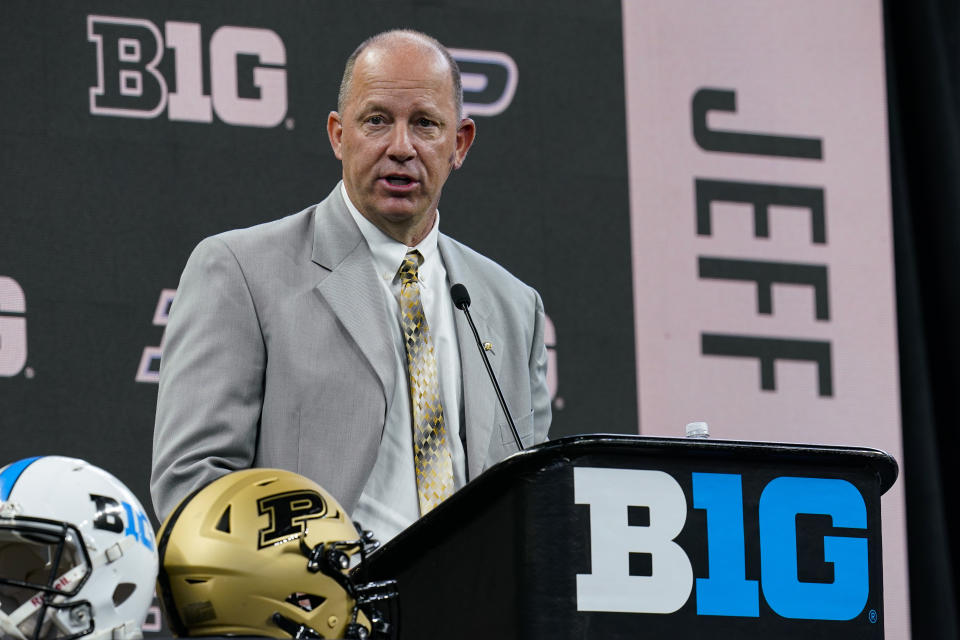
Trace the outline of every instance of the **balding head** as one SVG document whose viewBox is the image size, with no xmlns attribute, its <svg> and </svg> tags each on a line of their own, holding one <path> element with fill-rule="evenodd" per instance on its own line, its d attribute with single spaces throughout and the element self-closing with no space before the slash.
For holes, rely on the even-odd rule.
<svg viewBox="0 0 960 640">
<path fill-rule="evenodd" d="M 451 87 L 458 117 L 462 117 L 463 94 L 460 71 L 455 61 L 447 49 L 438 40 L 424 33 L 407 29 L 399 29 L 380 33 L 369 38 L 360 44 L 353 52 L 347 60 L 341 82 L 338 97 L 337 110 L 343 114 L 352 87 L 354 70 L 357 60 L 366 52 L 375 49 L 389 52 L 393 47 L 416 46 L 434 50 L 438 53 L 449 67 L 451 74 Z"/>
<path fill-rule="evenodd" d="M 461 166 L 475 136 L 475 122 L 460 115 L 459 76 L 456 66 L 444 48 L 432 38 L 416 32 L 396 31 L 381 34 L 367 41 L 351 55 L 344 76 L 339 108 L 328 115 L 327 129 L 332 149 L 343 166 L 343 183 L 349 200 L 361 214 L 390 237 L 411 247 L 420 242 L 433 228 L 443 187 L 451 172 Z"/>
</svg>

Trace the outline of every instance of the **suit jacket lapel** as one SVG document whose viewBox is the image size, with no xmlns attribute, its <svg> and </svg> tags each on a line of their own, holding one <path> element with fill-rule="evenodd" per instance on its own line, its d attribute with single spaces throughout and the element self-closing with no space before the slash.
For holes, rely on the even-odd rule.
<svg viewBox="0 0 960 640">
<path fill-rule="evenodd" d="M 475 478 L 485 468 L 491 437 L 495 437 L 494 426 L 498 419 L 496 393 L 491 384 L 468 322 L 464 313 L 456 310 L 455 314 L 463 383 L 464 415 L 467 437 L 469 479 Z M 497 345 L 502 345 L 501 335 L 496 326 L 496 319 L 491 316 L 493 298 L 487 282 L 472 276 L 463 258 L 463 250 L 447 236 L 440 234 L 438 245 L 451 284 L 462 283 L 471 295 L 470 312 L 482 342 L 491 342 L 493 349 L 487 352 L 492 370 L 499 376 L 501 358 L 497 357 Z"/>
<path fill-rule="evenodd" d="M 324 269 L 316 289 L 351 336 L 380 379 L 388 406 L 391 402 L 396 374 L 394 367 L 395 349 L 391 339 L 391 331 L 387 323 L 391 317 L 378 281 L 370 251 L 342 199 L 338 186 L 331 195 L 317 206 L 314 215 L 314 238 L 312 261 Z"/>
</svg>

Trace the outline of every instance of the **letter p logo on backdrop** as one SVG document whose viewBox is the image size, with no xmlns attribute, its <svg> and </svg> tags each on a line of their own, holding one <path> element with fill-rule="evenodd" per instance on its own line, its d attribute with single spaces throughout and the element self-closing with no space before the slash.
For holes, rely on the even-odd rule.
<svg viewBox="0 0 960 640">
<path fill-rule="evenodd" d="M 464 49 L 448 49 L 460 69 L 464 96 L 463 115 L 493 116 L 502 113 L 511 103 L 514 97 L 518 81 L 518 72 L 516 63 L 508 54 L 496 51 Z"/>
</svg>

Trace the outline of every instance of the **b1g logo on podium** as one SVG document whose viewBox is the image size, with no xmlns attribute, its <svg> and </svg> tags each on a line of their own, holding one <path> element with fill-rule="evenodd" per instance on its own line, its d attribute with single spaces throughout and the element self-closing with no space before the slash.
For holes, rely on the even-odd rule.
<svg viewBox="0 0 960 640">
<path fill-rule="evenodd" d="M 209 67 L 210 95 L 204 94 L 203 80 L 204 74 L 201 29 L 198 23 L 171 21 L 164 22 L 164 34 L 152 21 L 136 18 L 90 15 L 87 19 L 87 38 L 96 45 L 97 69 L 97 84 L 89 90 L 90 114 L 154 119 L 166 109 L 169 120 L 212 123 L 214 111 L 221 121 L 233 125 L 274 128 L 284 120 L 287 110 L 286 50 L 283 41 L 274 31 L 268 29 L 222 25 L 211 35 L 209 45 Z M 158 71 L 166 47 L 174 51 L 175 91 L 169 92 L 167 79 Z M 240 69 L 252 62 L 252 86 L 242 86 Z"/>
<path fill-rule="evenodd" d="M 740 473 L 692 473 L 693 508 L 706 511 L 706 545 L 709 577 L 694 577 L 689 551 L 676 542 L 688 519 L 688 503 L 682 487 L 672 475 L 658 470 L 575 468 L 574 473 L 575 503 L 590 505 L 591 573 L 576 575 L 577 611 L 671 614 L 688 603 L 695 584 L 696 616 L 734 616 L 752 618 L 761 616 L 760 595 L 775 614 L 786 619 L 834 621 L 852 620 L 864 612 L 870 593 L 867 528 L 867 508 L 861 492 L 851 483 L 843 479 L 782 476 L 774 478 L 762 487 L 755 513 L 757 527 L 744 527 L 744 491 Z M 830 535 L 822 535 L 822 563 L 832 566 L 832 581 L 812 581 L 802 578 L 811 559 L 800 555 L 798 537 L 810 537 L 797 526 L 804 516 L 831 518 Z M 759 536 L 760 580 L 747 579 L 745 551 L 748 531 Z M 876 622 L 877 611 L 869 612 L 869 622 Z"/>
</svg>

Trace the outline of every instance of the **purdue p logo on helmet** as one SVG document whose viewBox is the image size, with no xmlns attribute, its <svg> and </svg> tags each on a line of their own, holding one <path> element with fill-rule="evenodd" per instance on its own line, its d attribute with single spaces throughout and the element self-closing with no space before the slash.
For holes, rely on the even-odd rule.
<svg viewBox="0 0 960 640">
<path fill-rule="evenodd" d="M 263 515 L 267 515 L 271 522 L 268 526 L 260 530 L 258 548 L 262 548 L 299 538 L 306 533 L 308 520 L 330 517 L 328 503 L 319 492 L 308 490 L 297 490 L 266 496 L 257 500 L 258 512 Z"/>
<path fill-rule="evenodd" d="M 394 597 L 394 583 L 356 584 L 349 576 L 350 557 L 376 547 L 371 535 L 361 536 L 338 502 L 319 485 L 296 473 L 274 469 L 249 469 L 226 474 L 182 501 L 166 520 L 157 535 L 161 566 L 158 586 L 170 629 L 179 636 L 238 635 L 277 637 L 362 638 L 388 637 L 392 627 L 371 603 Z"/>
</svg>

